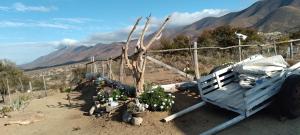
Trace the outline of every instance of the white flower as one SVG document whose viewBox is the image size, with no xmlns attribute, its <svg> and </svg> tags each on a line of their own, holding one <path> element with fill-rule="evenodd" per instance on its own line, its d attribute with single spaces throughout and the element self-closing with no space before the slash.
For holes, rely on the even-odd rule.
<svg viewBox="0 0 300 135">
<path fill-rule="evenodd" d="M 170 107 L 172 104 L 173 103 L 169 103 Z"/>
<path fill-rule="evenodd" d="M 172 96 L 170 93 L 167 95 Z"/>
<path fill-rule="evenodd" d="M 161 106 L 160 105 L 160 109 L 163 109 L 165 107 Z"/>
<path fill-rule="evenodd" d="M 144 107 L 147 108 L 150 106 L 147 104 L 145 104 Z"/>
<path fill-rule="evenodd" d="M 162 102 L 162 105 L 165 105 L 165 102 Z"/>
<path fill-rule="evenodd" d="M 155 107 L 158 105 L 156 104 L 152 105 Z"/>
<path fill-rule="evenodd" d="M 172 104 L 174 104 L 174 101 L 171 101 Z"/>
<path fill-rule="evenodd" d="M 164 99 L 164 101 L 168 101 L 168 99 Z"/>
<path fill-rule="evenodd" d="M 172 98 L 175 98 L 175 96 L 172 96 Z"/>
</svg>

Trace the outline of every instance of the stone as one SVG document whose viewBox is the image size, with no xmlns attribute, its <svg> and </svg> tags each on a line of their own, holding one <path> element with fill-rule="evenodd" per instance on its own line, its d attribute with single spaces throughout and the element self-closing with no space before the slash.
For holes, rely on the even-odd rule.
<svg viewBox="0 0 300 135">
<path fill-rule="evenodd" d="M 127 123 L 131 121 L 132 117 L 132 114 L 127 111 L 125 111 L 122 116 L 122 121 Z"/>
<path fill-rule="evenodd" d="M 134 125 L 140 126 L 142 124 L 143 120 L 141 117 L 134 117 L 131 119 L 131 123 Z"/>
</svg>

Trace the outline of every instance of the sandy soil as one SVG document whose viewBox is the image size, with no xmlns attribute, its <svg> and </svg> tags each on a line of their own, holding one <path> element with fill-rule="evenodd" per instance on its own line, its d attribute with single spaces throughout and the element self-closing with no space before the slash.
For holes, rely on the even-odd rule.
<svg viewBox="0 0 300 135">
<path fill-rule="evenodd" d="M 93 116 L 85 116 L 86 109 L 90 107 L 90 99 L 88 95 L 94 94 L 93 93 L 92 89 L 88 89 L 82 93 L 84 93 L 84 95 L 78 92 L 72 93 L 73 97 L 73 106 L 69 108 L 66 98 L 66 93 L 60 93 L 45 98 L 32 100 L 28 106 L 24 111 L 11 113 L 12 118 L 0 118 L 0 131 L 1 135 L 82 135 L 93 135 L 97 134 L 102 135 L 129 135 L 133 134 L 148 135 L 166 134 L 179 135 L 185 134 L 190 135 L 198 134 L 222 122 L 234 117 L 237 114 L 209 105 L 196 110 L 169 123 L 163 123 L 159 121 L 173 112 L 176 112 L 195 103 L 200 102 L 198 98 L 189 93 L 180 92 L 176 93 L 175 106 L 171 112 L 147 112 L 142 126 L 132 126 L 132 125 L 120 122 L 120 115 L 116 114 L 113 118 L 96 118 Z M 274 134 L 281 135 L 300 135 L 300 118 L 295 120 L 279 121 L 277 117 L 273 113 L 273 108 L 268 108 L 254 116 L 249 118 L 238 124 L 219 133 L 221 135 L 233 135 L 237 134 L 250 135 L 257 135 L 255 134 L 266 135 Z M 20 120 L 28 120 L 33 119 L 38 121 L 28 125 L 11 125 L 5 126 L 3 125 L 9 121 Z"/>
</svg>

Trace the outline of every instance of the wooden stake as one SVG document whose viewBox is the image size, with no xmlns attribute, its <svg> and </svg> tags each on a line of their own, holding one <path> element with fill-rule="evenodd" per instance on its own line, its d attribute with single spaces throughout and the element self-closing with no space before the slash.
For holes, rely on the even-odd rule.
<svg viewBox="0 0 300 135">
<path fill-rule="evenodd" d="M 32 90 L 32 84 L 30 80 L 29 82 L 29 87 L 30 93 Z"/>
<path fill-rule="evenodd" d="M 238 47 L 239 51 L 239 61 L 242 61 L 242 50 L 241 43 L 241 39 L 239 37 L 239 49 Z"/>
<path fill-rule="evenodd" d="M 195 70 L 194 68 L 195 72 L 196 79 L 200 79 L 199 69 L 198 64 L 198 59 L 197 48 L 196 50 L 197 46 L 197 42 L 194 42 L 194 62 Z"/>
<path fill-rule="evenodd" d="M 21 78 L 18 78 L 21 86 L 21 91 L 25 91 L 24 90 L 23 84 Z"/>
<path fill-rule="evenodd" d="M 275 54 L 276 56 L 277 54 L 277 48 L 275 40 L 273 45 Z"/>
<path fill-rule="evenodd" d="M 9 97 L 9 101 L 10 105 L 12 105 L 12 101 L 11 97 L 10 92 L 9 82 L 7 78 L 6 77 L 7 90 Z"/>
<path fill-rule="evenodd" d="M 47 96 L 47 92 L 46 83 L 44 76 L 45 75 L 42 76 L 43 80 L 44 88 L 45 92 L 45 96 Z"/>
<path fill-rule="evenodd" d="M 124 76 L 124 67 L 125 57 L 123 52 L 123 48 L 122 46 L 122 51 L 120 63 L 119 77 L 119 81 L 122 82 L 123 82 Z"/>
<path fill-rule="evenodd" d="M 105 72 L 104 67 L 105 69 L 104 62 L 103 61 L 101 62 L 102 66 L 102 77 L 104 77 L 105 76 Z"/>
<path fill-rule="evenodd" d="M 260 54 L 263 55 L 263 47 L 261 46 L 259 46 L 260 50 Z"/>
<path fill-rule="evenodd" d="M 290 59 L 293 59 L 293 42 L 291 42 L 290 45 Z"/>
<path fill-rule="evenodd" d="M 114 80 L 112 79 L 114 79 L 112 69 L 112 58 L 110 58 L 109 63 L 109 69 L 110 79 Z"/>
</svg>

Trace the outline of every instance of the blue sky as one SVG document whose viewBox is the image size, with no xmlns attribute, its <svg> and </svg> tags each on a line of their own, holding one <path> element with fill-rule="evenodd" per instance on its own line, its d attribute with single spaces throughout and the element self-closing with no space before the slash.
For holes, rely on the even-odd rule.
<svg viewBox="0 0 300 135">
<path fill-rule="evenodd" d="M 62 46 L 79 45 L 93 45 L 99 42 L 107 43 L 124 40 L 130 27 L 137 17 L 142 16 L 147 16 L 150 12 L 153 17 L 152 30 L 155 30 L 155 28 L 164 17 L 172 14 L 172 20 L 169 25 L 176 26 L 186 25 L 207 16 L 220 16 L 229 12 L 241 10 L 253 4 L 256 0 L 167 0 L 81 0 L 0 0 L 0 59 L 9 59 L 19 64 L 23 64 L 54 51 Z"/>
</svg>

